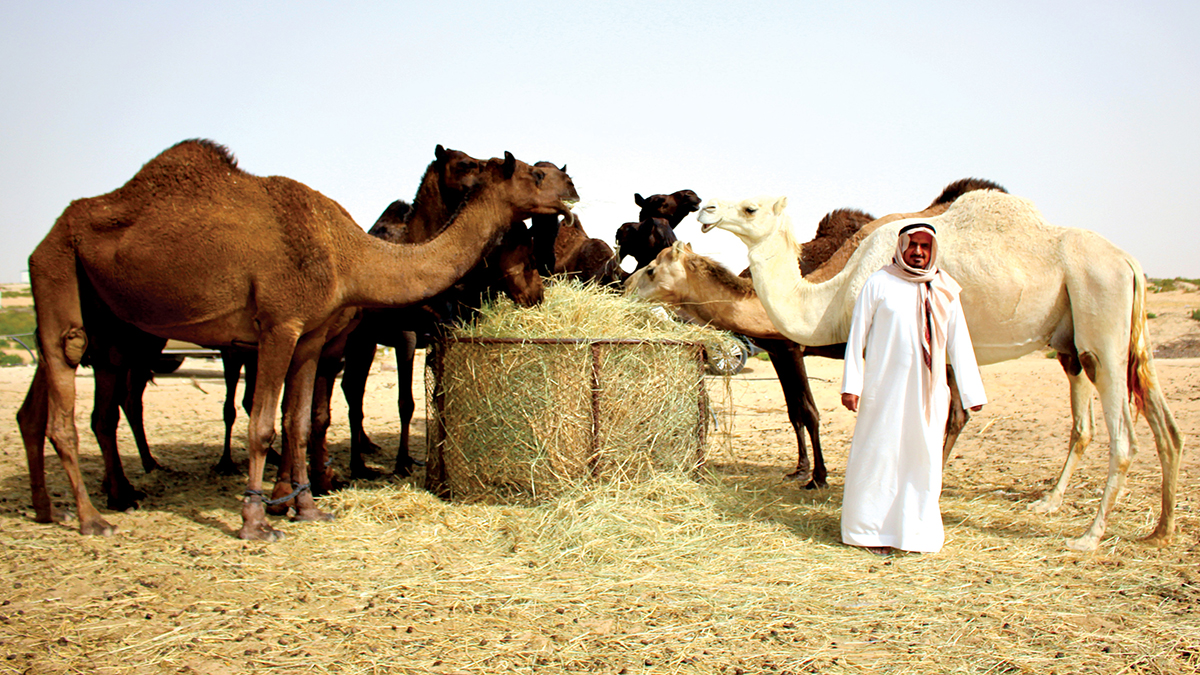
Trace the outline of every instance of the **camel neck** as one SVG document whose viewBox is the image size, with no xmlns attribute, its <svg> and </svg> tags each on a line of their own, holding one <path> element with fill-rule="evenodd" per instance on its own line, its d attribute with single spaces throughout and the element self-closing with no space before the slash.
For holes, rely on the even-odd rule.
<svg viewBox="0 0 1200 675">
<path fill-rule="evenodd" d="M 760 241 L 748 244 L 748 257 L 756 291 L 763 306 L 772 323 L 790 339 L 803 345 L 814 346 L 842 343 L 847 339 L 853 307 L 853 295 L 848 304 L 841 301 L 850 290 L 851 273 L 857 254 L 844 269 L 827 282 L 814 284 L 804 279 L 797 264 L 795 247 L 790 237 L 778 229 Z"/>
<path fill-rule="evenodd" d="M 422 302 L 442 292 L 454 284 L 483 258 L 499 240 L 504 230 L 514 219 L 513 209 L 498 202 L 499 187 L 490 186 L 483 188 L 460 208 L 447 227 L 430 239 L 421 243 L 393 244 L 367 236 L 358 247 L 359 255 L 348 257 L 350 269 L 347 276 L 355 281 L 347 287 L 345 304 L 364 307 L 396 307 Z"/>
<path fill-rule="evenodd" d="M 453 211 L 459 204 L 446 204 L 435 167 L 431 165 L 427 170 L 413 200 L 413 211 L 405 223 L 409 241 L 419 243 L 433 239 L 449 221 Z"/>
</svg>

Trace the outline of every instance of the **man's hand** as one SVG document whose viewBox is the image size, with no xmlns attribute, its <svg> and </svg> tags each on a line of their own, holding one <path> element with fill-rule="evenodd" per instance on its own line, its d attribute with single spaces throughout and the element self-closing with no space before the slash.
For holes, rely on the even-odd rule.
<svg viewBox="0 0 1200 675">
<path fill-rule="evenodd" d="M 841 393 L 841 400 L 844 407 L 853 412 L 857 412 L 860 397 L 857 395 L 849 393 Z"/>
</svg>

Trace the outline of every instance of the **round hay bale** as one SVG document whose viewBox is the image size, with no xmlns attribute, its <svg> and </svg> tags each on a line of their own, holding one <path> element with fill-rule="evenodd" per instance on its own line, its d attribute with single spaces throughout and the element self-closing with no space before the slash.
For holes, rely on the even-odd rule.
<svg viewBox="0 0 1200 675">
<path fill-rule="evenodd" d="M 504 299 L 487 306 L 476 320 L 433 346 L 426 360 L 428 433 L 426 488 L 437 494 L 461 500 L 529 503 L 551 498 L 586 481 L 637 481 L 661 472 L 693 473 L 703 462 L 710 417 L 704 374 L 704 346 L 732 339 L 726 334 L 661 318 L 652 307 L 591 284 L 561 283 L 550 286 L 542 306 L 523 310 Z"/>
</svg>

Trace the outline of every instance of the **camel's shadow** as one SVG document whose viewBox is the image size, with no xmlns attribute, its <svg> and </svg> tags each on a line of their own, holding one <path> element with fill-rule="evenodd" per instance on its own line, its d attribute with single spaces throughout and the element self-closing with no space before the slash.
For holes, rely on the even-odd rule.
<svg viewBox="0 0 1200 675">
<path fill-rule="evenodd" d="M 152 451 L 160 464 L 159 469 L 146 473 L 141 470 L 136 453 L 122 452 L 122 461 L 128 481 L 140 494 L 136 508 L 124 511 L 144 513 L 162 512 L 182 517 L 206 527 L 212 527 L 235 537 L 238 529 L 213 513 L 229 512 L 231 522 L 240 519 L 241 496 L 246 487 L 248 460 L 244 448 L 235 443 L 233 449 L 235 472 L 219 473 L 215 466 L 223 451 L 220 443 L 173 443 L 152 446 Z M 47 445 L 45 455 L 47 487 L 53 504 L 56 522 L 63 527 L 74 529 L 78 525 L 74 499 L 64 471 L 52 446 Z M 0 480 L 0 512 L 21 519 L 32 519 L 32 505 L 28 470 L 14 472 Z M 79 456 L 80 470 L 93 503 L 105 515 L 121 513 L 108 508 L 102 481 L 105 471 L 104 463 L 98 452 L 89 452 Z M 382 450 L 367 457 L 369 467 L 385 478 L 390 475 L 400 434 L 378 432 L 373 438 Z M 329 443 L 332 464 L 342 478 L 342 485 L 349 485 L 349 439 Z M 420 458 L 424 455 L 424 436 L 414 434 L 412 438 L 413 454 Z M 263 479 L 268 488 L 275 482 L 277 467 L 267 465 Z"/>
</svg>

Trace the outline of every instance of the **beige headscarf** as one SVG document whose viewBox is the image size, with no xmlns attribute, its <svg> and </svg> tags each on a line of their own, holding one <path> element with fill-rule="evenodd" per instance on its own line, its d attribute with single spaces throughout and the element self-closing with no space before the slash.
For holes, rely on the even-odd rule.
<svg viewBox="0 0 1200 675">
<path fill-rule="evenodd" d="M 952 303 L 961 291 L 959 283 L 937 267 L 938 251 L 937 236 L 933 226 L 926 223 L 912 223 L 901 228 L 892 263 L 884 269 L 901 279 L 918 284 L 920 288 L 918 312 L 921 327 L 920 334 L 924 367 L 921 376 L 926 422 L 930 421 L 933 390 L 933 374 L 936 368 L 945 369 L 945 351 L 947 339 L 947 324 Z M 910 242 L 911 236 L 918 232 L 924 232 L 933 237 L 929 260 L 926 269 L 913 268 L 904 261 L 903 254 Z"/>
</svg>

